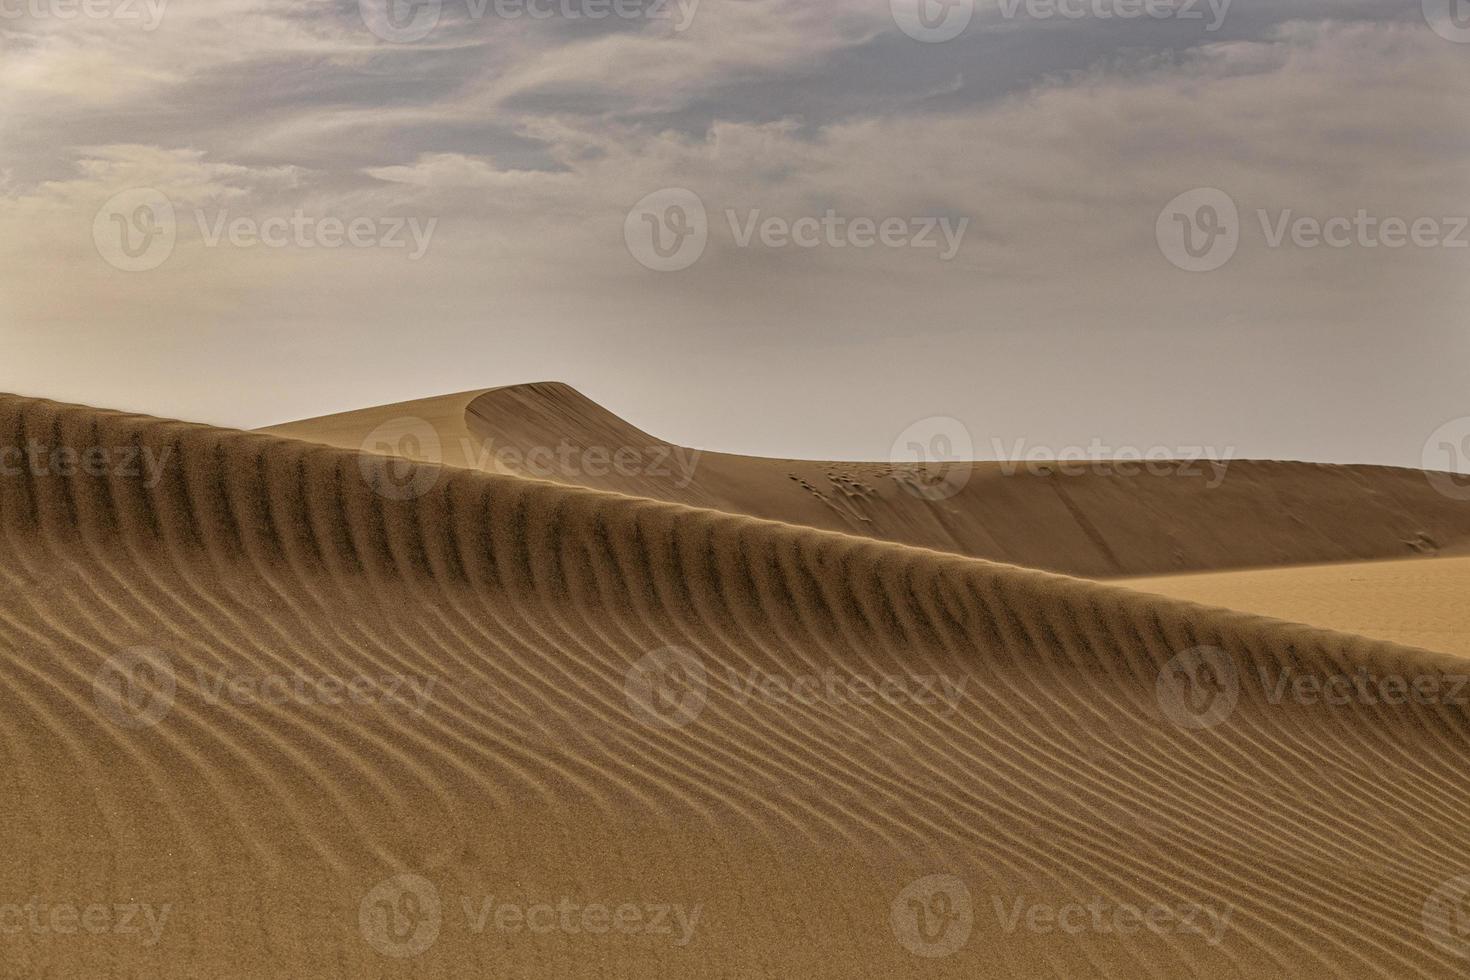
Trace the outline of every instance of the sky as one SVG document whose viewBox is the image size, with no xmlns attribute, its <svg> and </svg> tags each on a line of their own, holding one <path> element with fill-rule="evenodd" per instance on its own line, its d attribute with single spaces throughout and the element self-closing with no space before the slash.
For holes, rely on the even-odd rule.
<svg viewBox="0 0 1470 980">
<path fill-rule="evenodd" d="M 1470 4 L 1463 0 L 79 0 L 0 0 L 0 390 L 246 428 L 433 394 L 536 380 L 566 381 L 649 433 L 705 449 L 789 457 L 883 460 L 914 426 L 957 430 L 977 459 L 1027 452 L 1199 449 L 1221 455 L 1458 468 L 1470 463 L 1470 101 Z"/>
</svg>

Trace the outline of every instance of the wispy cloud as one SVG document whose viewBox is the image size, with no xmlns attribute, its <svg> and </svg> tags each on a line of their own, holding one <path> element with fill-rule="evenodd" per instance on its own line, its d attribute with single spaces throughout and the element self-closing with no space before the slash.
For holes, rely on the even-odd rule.
<svg viewBox="0 0 1470 980">
<path fill-rule="evenodd" d="M 120 404 L 134 398 L 139 372 L 167 395 L 152 409 L 245 424 L 473 384 L 605 370 L 636 405 L 653 388 L 708 398 L 708 359 L 778 351 L 771 384 L 818 351 L 835 351 L 869 388 L 887 371 L 917 371 L 938 387 L 949 414 L 1004 412 L 993 401 L 1079 367 L 1078 351 L 1109 342 L 1145 374 L 1194 369 L 1204 352 L 1215 369 L 1258 373 L 1263 338 L 1278 359 L 1307 359 L 1330 404 L 1334 377 L 1366 370 L 1375 352 L 1320 355 L 1322 335 L 1358 337 L 1383 320 L 1416 325 L 1390 356 L 1433 359 L 1464 300 L 1447 250 L 1274 250 L 1260 244 L 1255 213 L 1450 215 L 1469 164 L 1462 98 L 1466 49 L 1433 33 L 1413 5 L 1299 2 L 1228 10 L 1217 31 L 1188 23 L 1006 16 L 986 4 L 958 38 L 932 45 L 904 35 L 885 1 L 820 5 L 794 0 L 705 0 L 669 17 L 613 20 L 507 17 L 448 0 L 432 33 L 401 44 L 374 35 L 357 4 L 235 0 L 189 5 L 172 0 L 153 24 L 32 16 L 0 23 L 0 112 L 9 136 L 0 150 L 0 287 L 9 330 L 27 335 L 1 370 L 0 384 L 33 391 L 55 376 L 58 394 Z M 394 218 L 436 221 L 432 247 L 411 267 L 395 249 L 229 248 L 200 233 L 223 215 L 253 228 L 278 215 L 325 224 Z M 1154 223 L 1165 202 L 1194 186 L 1224 189 L 1243 214 L 1242 248 L 1218 275 L 1182 274 L 1161 256 Z M 831 215 L 833 220 L 965 219 L 965 240 L 949 262 L 920 249 L 770 246 L 751 228 Z M 119 272 L 100 257 L 92 233 L 99 207 L 128 188 L 152 188 L 173 203 L 179 225 L 169 258 L 148 273 Z M 677 274 L 652 273 L 628 254 L 629 209 L 663 187 L 693 191 L 708 213 L 708 240 L 697 263 Z M 921 396 L 889 384 L 839 435 L 852 455 L 886 449 L 886 420 Z M 1223 440 L 1265 454 L 1292 455 L 1291 434 L 1265 411 L 1266 393 Z M 248 396 L 179 384 L 177 364 L 219 364 L 270 383 Z M 1166 383 L 1132 401 L 1095 399 L 1087 411 L 1100 424 L 1130 427 L 1175 389 Z M 123 380 L 112 369 L 142 336 L 176 353 Z M 1398 426 L 1410 434 L 1452 400 L 1437 387 L 1406 403 Z M 749 424 L 746 449 L 795 450 L 776 414 Z M 1413 461 L 1409 436 L 1384 430 L 1374 452 L 1382 460 Z M 1076 407 L 1032 407 L 1032 426 L 1065 428 Z M 972 372 L 1005 354 L 1005 377 L 976 386 Z M 352 371 L 324 380 L 316 365 L 345 351 Z M 1114 437 L 1142 445 L 1173 437 L 1132 431 Z"/>
</svg>

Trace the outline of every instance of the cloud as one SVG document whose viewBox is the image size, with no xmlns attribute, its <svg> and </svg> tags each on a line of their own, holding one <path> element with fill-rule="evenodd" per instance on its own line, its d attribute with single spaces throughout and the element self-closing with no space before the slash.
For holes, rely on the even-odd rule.
<svg viewBox="0 0 1470 980">
<path fill-rule="evenodd" d="M 540 186 L 566 180 L 571 176 L 566 173 L 552 173 L 522 170 L 498 170 L 488 161 L 472 158 L 462 154 L 447 153 L 443 154 L 424 154 L 412 165 L 400 165 L 366 168 L 364 172 L 380 180 L 429 188 L 475 188 L 506 189 L 519 187 Z"/>
<path fill-rule="evenodd" d="M 558 45 L 533 48 L 506 71 L 489 80 L 478 95 L 481 104 L 510 105 L 536 95 L 557 97 L 570 108 L 577 98 L 593 98 L 594 104 L 611 98 L 613 111 L 620 114 L 665 112 L 706 96 L 733 81 L 815 65 L 834 52 L 870 41 L 878 30 L 892 27 L 881 4 L 868 7 L 823 6 L 785 0 L 749 0 L 733 3 L 703 3 L 685 31 L 676 31 L 671 23 L 653 21 L 640 32 L 619 33 Z"/>
<path fill-rule="evenodd" d="M 1434 363 L 1466 297 L 1450 252 L 1269 249 L 1255 214 L 1454 214 L 1467 177 L 1463 52 L 1416 20 L 1361 3 L 1236 8 L 1215 35 L 1178 25 L 979 20 L 961 39 L 930 46 L 900 34 L 882 2 L 820 5 L 794 0 L 702 0 L 685 31 L 666 21 L 600 24 L 469 18 L 458 8 L 421 44 L 392 45 L 371 36 L 353 4 L 226 0 L 202 7 L 174 2 L 153 32 L 105 22 L 7 24 L 0 68 L 0 108 L 10 137 L 0 151 L 0 301 L 11 329 L 28 333 L 0 370 L 0 388 L 56 376 L 88 400 L 124 403 L 138 381 L 115 372 L 116 357 L 144 340 L 171 356 L 137 369 L 178 402 L 143 407 L 248 424 L 379 400 L 532 376 L 608 372 L 634 400 L 662 390 L 708 399 L 712 366 L 766 352 L 790 399 L 799 365 L 830 357 L 855 381 L 809 381 L 829 396 L 931 385 L 945 413 L 1032 411 L 1036 440 L 1059 444 L 1076 407 L 1022 405 L 1062 375 L 1100 363 L 1128 378 L 1129 398 L 1092 400 L 1084 413 L 1118 442 L 1166 439 L 1117 431 L 1147 420 L 1262 416 L 1230 439 L 1247 452 L 1293 455 L 1280 421 L 1293 396 L 1218 391 L 1222 404 L 1179 409 L 1181 377 L 1204 370 L 1260 379 L 1263 350 L 1321 386 L 1310 397 L 1348 412 L 1335 383 L 1387 361 Z M 205 216 L 435 219 L 433 247 L 416 263 L 389 249 L 234 249 L 204 244 L 193 219 Z M 918 249 L 741 246 L 729 222 L 824 215 L 829 209 L 846 218 L 969 218 L 964 244 L 951 263 Z M 1162 205 L 1193 186 L 1226 190 L 1243 214 L 1242 248 L 1221 272 L 1192 276 L 1169 265 L 1153 236 Z M 128 187 L 156 187 L 183 216 L 176 252 L 155 272 L 123 274 L 100 259 L 89 236 L 98 207 Z M 648 193 L 673 186 L 698 193 L 711 219 L 708 248 L 687 272 L 658 275 L 633 260 L 623 236 L 627 211 Z M 247 394 L 181 386 L 178 365 L 243 376 Z M 850 424 L 876 433 L 902 391 L 855 410 Z M 1385 322 L 1417 326 L 1389 352 L 1363 344 Z M 1398 420 L 1409 431 L 1451 397 L 1428 392 Z M 790 428 L 775 414 L 750 423 L 748 439 L 779 438 Z M 1022 50 L 1027 71 L 988 74 Z M 1377 458 L 1410 462 L 1383 437 Z M 321 378 L 324 362 L 352 367 Z"/>
</svg>

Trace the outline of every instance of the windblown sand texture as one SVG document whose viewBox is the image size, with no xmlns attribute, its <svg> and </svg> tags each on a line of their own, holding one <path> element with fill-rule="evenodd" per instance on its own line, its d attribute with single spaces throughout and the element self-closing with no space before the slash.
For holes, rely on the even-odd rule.
<svg viewBox="0 0 1470 980">
<path fill-rule="evenodd" d="M 1065 473 L 1057 466 L 1006 468 L 993 462 L 938 465 L 799 461 L 737 456 L 679 447 L 641 431 L 564 384 L 538 383 L 443 396 L 280 425 L 265 431 L 356 450 L 363 448 L 546 480 L 857 535 L 1088 577 L 1105 577 L 1405 557 L 1470 550 L 1470 508 L 1435 491 L 1419 471 L 1381 467 L 1233 460 L 1222 475 L 1204 464 L 1182 462 L 1166 476 Z M 620 468 L 599 461 L 619 449 L 631 450 L 630 464 Z M 539 465 L 506 467 L 499 462 L 523 460 L 539 449 Z M 432 432 L 438 452 L 425 455 Z"/>
<path fill-rule="evenodd" d="M 1470 862 L 1466 708 L 1453 703 L 1275 702 L 1259 675 L 1404 675 L 1451 684 L 1463 659 L 989 560 L 1102 576 L 1396 557 L 1463 545 L 1470 515 L 1411 471 L 1241 462 L 1211 491 L 1187 478 L 1005 476 L 981 465 L 961 493 L 940 502 L 907 492 L 880 467 L 705 457 L 684 489 L 636 476 L 579 485 L 356 451 L 376 427 L 416 413 L 391 405 L 363 429 L 338 415 L 320 429 L 337 446 L 1 396 L 0 446 L 64 447 L 113 466 L 7 467 L 0 478 L 0 523 L 5 543 L 0 729 L 6 845 L 0 852 L 0 975 L 23 977 L 1460 977 L 1470 970 L 1470 950 L 1456 916 Z M 585 427 L 613 423 L 558 385 L 469 394 L 430 425 L 532 446 L 548 437 L 643 446 L 642 433 Z M 263 699 L 249 681 L 269 676 L 413 681 L 392 700 Z M 902 682 L 885 697 L 795 696 L 798 677 Z M 1205 647 L 1211 680 L 1180 688 L 1170 665 Z M 126 906 L 151 910 L 157 931 L 121 929 Z M 106 906 L 86 928 L 54 908 Z M 836 492 L 827 472 L 852 478 L 857 498 Z M 121 459 L 134 450 L 158 469 L 131 471 Z M 1218 679 L 1238 675 L 1233 709 Z M 1154 911 L 1152 928 L 1117 910 Z"/>
</svg>

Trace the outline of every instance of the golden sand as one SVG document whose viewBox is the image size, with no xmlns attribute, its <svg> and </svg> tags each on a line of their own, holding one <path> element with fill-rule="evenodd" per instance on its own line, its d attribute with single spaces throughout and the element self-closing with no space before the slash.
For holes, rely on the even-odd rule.
<svg viewBox="0 0 1470 980">
<path fill-rule="evenodd" d="M 1298 512 L 1340 532 L 1269 538 L 1282 560 L 1390 553 L 1417 530 L 1451 543 L 1465 516 L 1391 471 L 1264 464 L 1220 498 L 1181 488 L 1064 487 L 1098 537 L 1026 521 L 1053 508 L 986 479 L 944 506 L 978 511 L 941 525 L 934 504 L 877 493 L 870 536 L 788 519 L 466 468 L 434 466 L 301 441 L 9 397 L 0 398 L 0 445 L 66 447 L 115 464 L 97 471 L 45 465 L 0 477 L 3 808 L 7 847 L 0 849 L 0 972 L 6 976 L 289 977 L 1455 977 L 1470 963 L 1454 916 L 1470 861 L 1465 707 L 1457 704 L 1281 701 L 1257 674 L 1453 676 L 1459 658 L 933 549 L 1129 568 L 1182 561 L 1250 563 L 1281 499 L 1319 490 L 1329 502 Z M 698 492 L 771 508 L 793 491 L 769 496 L 702 482 Z M 118 462 L 120 449 L 160 464 L 134 473 Z"/>
</svg>

